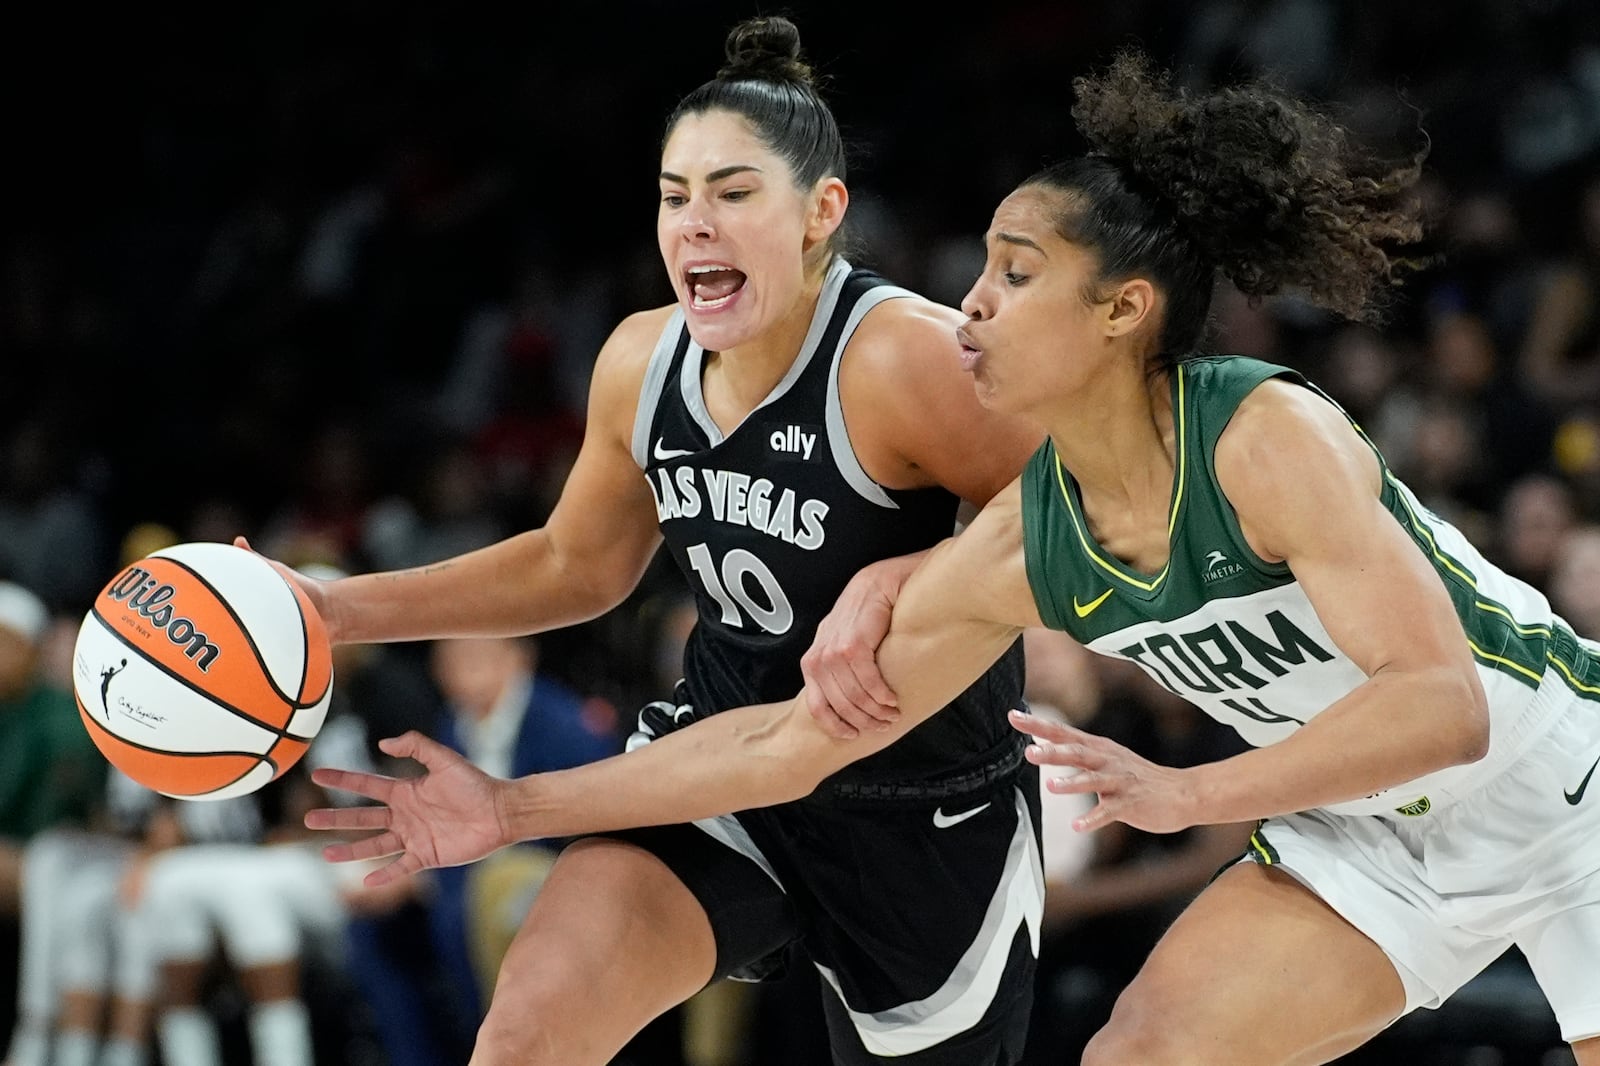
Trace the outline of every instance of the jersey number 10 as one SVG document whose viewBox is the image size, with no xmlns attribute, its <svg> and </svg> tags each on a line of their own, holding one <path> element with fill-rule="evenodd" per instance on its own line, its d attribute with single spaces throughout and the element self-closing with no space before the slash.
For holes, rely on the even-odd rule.
<svg viewBox="0 0 1600 1066">
<path fill-rule="evenodd" d="M 692 568 L 708 593 L 721 608 L 721 620 L 724 624 L 742 629 L 747 627 L 746 615 L 769 634 L 780 635 L 786 633 L 793 625 L 795 612 L 773 573 L 756 555 L 742 548 L 733 549 L 723 557 L 719 571 L 706 544 L 701 543 L 689 547 L 686 554 Z M 746 577 L 753 577 L 767 603 L 760 604 L 746 587 Z"/>
</svg>

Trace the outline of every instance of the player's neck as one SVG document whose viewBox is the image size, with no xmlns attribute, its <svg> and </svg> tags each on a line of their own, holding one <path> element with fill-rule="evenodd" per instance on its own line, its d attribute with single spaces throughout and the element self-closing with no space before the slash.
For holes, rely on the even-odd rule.
<svg viewBox="0 0 1600 1066">
<path fill-rule="evenodd" d="M 747 342 L 721 352 L 707 352 L 702 377 L 702 390 L 713 416 L 720 424 L 730 418 L 735 424 L 763 401 L 790 370 L 800 353 L 813 319 L 821 288 L 820 280 L 814 285 L 808 285 L 786 314 L 770 328 Z"/>
<path fill-rule="evenodd" d="M 1151 500 L 1164 504 L 1170 498 L 1176 446 L 1168 377 L 1160 375 L 1150 378 L 1145 388 L 1103 388 L 1093 397 L 1074 396 L 1069 408 L 1046 422 L 1058 457 L 1077 483 L 1087 511 L 1104 507 L 1135 512 Z"/>
</svg>

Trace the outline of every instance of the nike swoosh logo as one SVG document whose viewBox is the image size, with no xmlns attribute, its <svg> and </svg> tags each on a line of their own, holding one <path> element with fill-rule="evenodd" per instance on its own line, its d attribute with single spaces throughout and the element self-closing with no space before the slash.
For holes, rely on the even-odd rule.
<svg viewBox="0 0 1600 1066">
<path fill-rule="evenodd" d="M 975 816 L 992 805 L 988 802 L 970 810 L 947 816 L 943 813 L 942 808 L 936 809 L 933 816 L 933 822 L 936 828 L 942 829 L 951 827 Z"/>
<path fill-rule="evenodd" d="M 655 444 L 653 453 L 656 461 L 665 461 L 686 456 L 693 454 L 693 450 L 667 449 L 663 447 L 663 438 L 658 438 Z"/>
<path fill-rule="evenodd" d="M 1086 605 L 1079 602 L 1075 595 L 1073 601 L 1073 607 L 1079 619 L 1086 618 L 1107 600 L 1113 593 L 1115 589 L 1107 589 L 1104 593 Z"/>
<path fill-rule="evenodd" d="M 1597 759 L 1582 780 L 1575 792 L 1564 792 L 1564 797 L 1569 804 L 1576 806 L 1581 802 L 1597 767 L 1600 767 L 1600 759 Z"/>
</svg>

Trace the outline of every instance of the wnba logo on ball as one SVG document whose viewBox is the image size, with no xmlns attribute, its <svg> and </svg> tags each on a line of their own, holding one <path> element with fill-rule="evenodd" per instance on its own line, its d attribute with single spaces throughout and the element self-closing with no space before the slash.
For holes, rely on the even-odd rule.
<svg viewBox="0 0 1600 1066">
<path fill-rule="evenodd" d="M 107 586 L 105 594 L 115 601 L 124 602 L 154 626 L 164 631 L 168 639 L 175 645 L 185 645 L 184 654 L 195 663 L 201 671 L 207 671 L 220 652 L 219 648 L 186 617 L 175 617 L 175 609 L 169 602 L 176 594 L 176 589 L 153 578 L 148 570 L 138 567 L 131 567 Z"/>
</svg>

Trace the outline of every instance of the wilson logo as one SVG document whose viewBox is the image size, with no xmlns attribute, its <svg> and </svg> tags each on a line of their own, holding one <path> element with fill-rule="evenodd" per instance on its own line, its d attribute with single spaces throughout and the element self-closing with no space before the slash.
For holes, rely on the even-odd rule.
<svg viewBox="0 0 1600 1066">
<path fill-rule="evenodd" d="M 149 571 L 139 567 L 130 567 L 113 581 L 105 593 L 113 601 L 122 602 L 157 629 L 163 631 L 169 641 L 183 647 L 184 655 L 195 662 L 201 671 L 207 671 L 221 651 L 190 619 L 178 615 L 175 607 L 171 602 L 176 594 L 175 588 L 152 577 Z"/>
</svg>

